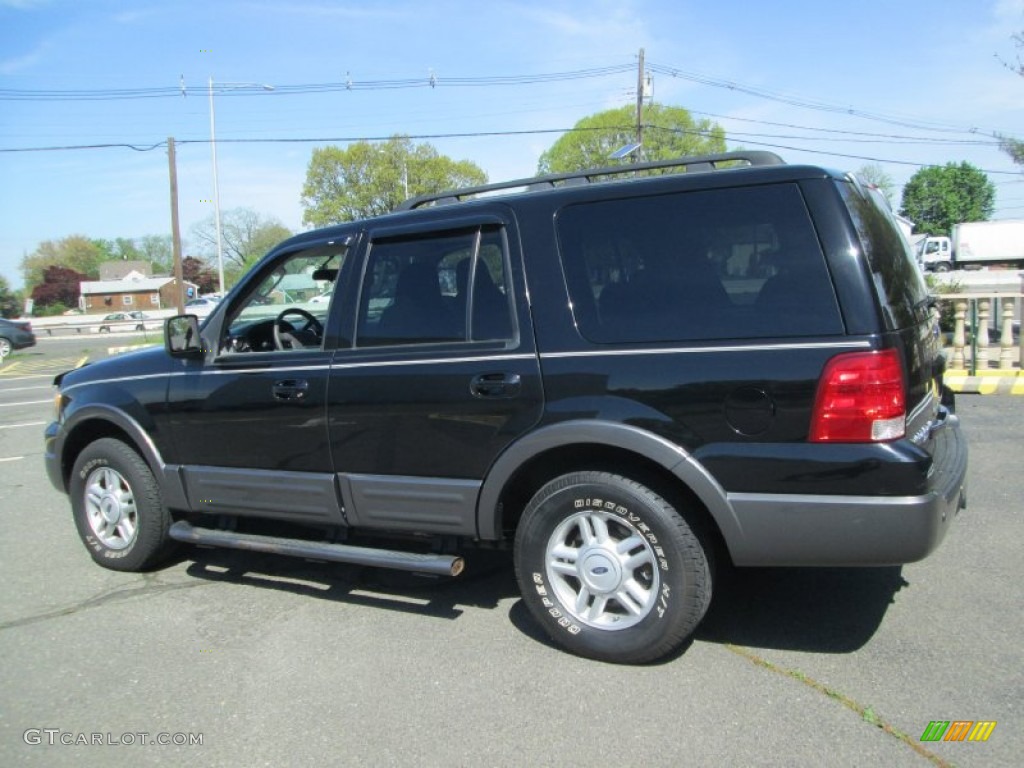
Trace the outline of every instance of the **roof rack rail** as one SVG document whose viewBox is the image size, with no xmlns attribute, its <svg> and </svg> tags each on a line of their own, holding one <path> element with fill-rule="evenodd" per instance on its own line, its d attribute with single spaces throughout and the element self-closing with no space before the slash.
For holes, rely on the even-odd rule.
<svg viewBox="0 0 1024 768">
<path fill-rule="evenodd" d="M 556 173 L 477 186 L 426 194 L 408 199 L 398 206 L 397 210 L 410 210 L 426 206 L 453 204 L 485 194 L 507 190 L 535 191 L 563 186 L 587 184 L 606 177 L 627 175 L 639 171 L 669 168 L 681 168 L 686 172 L 702 172 L 722 169 L 721 166 L 734 167 L 736 163 L 743 163 L 744 167 L 776 165 L 785 164 L 781 157 L 771 151 L 738 151 L 605 167 L 565 173 Z"/>
</svg>

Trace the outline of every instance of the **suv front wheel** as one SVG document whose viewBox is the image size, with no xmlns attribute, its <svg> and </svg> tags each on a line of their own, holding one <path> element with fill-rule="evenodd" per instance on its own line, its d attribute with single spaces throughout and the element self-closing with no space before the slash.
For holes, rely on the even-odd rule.
<svg viewBox="0 0 1024 768">
<path fill-rule="evenodd" d="M 700 622 L 710 603 L 712 588 L 711 564 L 700 539 L 683 514 L 650 488 L 622 476 L 600 472 L 577 472 L 556 478 L 542 487 L 528 504 L 519 525 L 515 543 L 516 572 L 523 598 L 534 617 L 557 643 L 582 656 L 618 663 L 641 663 L 656 660 L 679 648 Z"/>
<path fill-rule="evenodd" d="M 107 568 L 122 571 L 140 571 L 159 563 L 175 548 L 175 542 L 169 538 L 170 513 L 163 505 L 158 485 L 148 465 L 134 449 L 119 439 L 101 438 L 88 445 L 79 455 L 74 465 L 69 486 L 73 512 L 78 532 L 95 562 Z"/>
</svg>

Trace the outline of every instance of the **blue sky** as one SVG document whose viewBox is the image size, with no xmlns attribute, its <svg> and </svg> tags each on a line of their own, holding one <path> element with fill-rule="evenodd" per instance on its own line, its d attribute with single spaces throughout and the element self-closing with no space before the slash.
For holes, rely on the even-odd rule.
<svg viewBox="0 0 1024 768">
<path fill-rule="evenodd" d="M 864 0 L 859 3 L 644 0 L 495 0 L 491 2 L 354 2 L 250 0 L 156 2 L 85 0 L 0 0 L 0 151 L 119 143 L 147 149 L 173 135 L 177 146 L 181 227 L 188 254 L 191 226 L 212 214 L 212 182 L 208 82 L 270 84 L 274 91 L 240 87 L 215 96 L 221 209 L 245 206 L 301 230 L 301 188 L 312 150 L 321 143 L 295 140 L 551 130 L 570 127 L 584 115 L 634 102 L 637 50 L 644 47 L 648 65 L 654 65 L 654 100 L 710 117 L 726 128 L 728 144 L 773 149 L 788 160 L 853 170 L 876 158 L 900 187 L 920 165 L 966 160 L 989 172 L 998 189 L 996 218 L 1024 218 L 1024 176 L 992 142 L 993 132 L 1024 136 L 1024 79 L 1004 68 L 996 57 L 1015 58 L 1011 34 L 1024 30 L 1024 0 Z M 19 261 L 42 241 L 79 233 L 97 239 L 170 233 L 167 150 L 161 146 L 146 152 L 124 147 L 0 153 L 0 274 L 20 287 Z M 494 180 L 529 176 L 558 133 L 428 139 L 443 153 L 476 162 Z M 456 86 L 458 78 L 517 77 L 619 67 L 607 76 L 511 85 Z M 150 98 L 68 100 L 11 98 L 12 92 L 101 92 L 163 88 L 170 95 Z M 347 82 L 357 87 L 325 93 L 288 93 L 295 86 Z M 412 88 L 359 87 L 391 80 L 419 80 Z"/>
</svg>

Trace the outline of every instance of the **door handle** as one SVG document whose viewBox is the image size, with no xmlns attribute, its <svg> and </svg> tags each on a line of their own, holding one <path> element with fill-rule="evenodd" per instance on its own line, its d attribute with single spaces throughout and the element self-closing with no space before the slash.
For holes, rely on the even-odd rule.
<svg viewBox="0 0 1024 768">
<path fill-rule="evenodd" d="M 301 379 L 288 379 L 275 382 L 272 387 L 272 393 L 275 399 L 285 401 L 300 400 L 306 397 L 309 389 L 309 381 Z"/>
<path fill-rule="evenodd" d="M 470 391 L 475 397 L 486 398 L 511 398 L 517 396 L 521 390 L 521 375 L 514 373 L 497 372 L 480 374 L 473 378 L 470 385 Z"/>
</svg>

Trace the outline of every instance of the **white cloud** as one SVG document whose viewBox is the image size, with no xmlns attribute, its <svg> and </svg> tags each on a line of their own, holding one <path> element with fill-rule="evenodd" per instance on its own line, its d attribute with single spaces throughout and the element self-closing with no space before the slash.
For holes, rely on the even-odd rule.
<svg viewBox="0 0 1024 768">
<path fill-rule="evenodd" d="M 32 51 L 0 61 L 0 75 L 10 75 L 33 68 L 42 61 L 50 46 L 49 41 L 44 41 L 35 47 Z"/>
<path fill-rule="evenodd" d="M 0 0 L 0 7 L 12 8 L 16 10 L 30 10 L 50 4 L 51 0 Z"/>
</svg>

